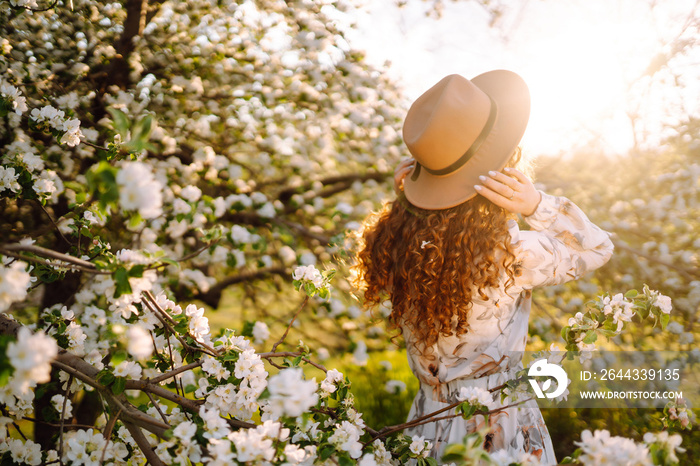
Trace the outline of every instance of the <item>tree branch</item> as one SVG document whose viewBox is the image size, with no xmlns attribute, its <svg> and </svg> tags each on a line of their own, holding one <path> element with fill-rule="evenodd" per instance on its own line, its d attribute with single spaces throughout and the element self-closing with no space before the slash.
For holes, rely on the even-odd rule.
<svg viewBox="0 0 700 466">
<path fill-rule="evenodd" d="M 686 278 L 689 279 L 700 277 L 700 271 L 697 269 L 690 269 L 682 267 L 670 262 L 665 261 L 654 256 L 643 252 L 628 246 L 620 241 L 614 242 L 615 248 L 626 251 L 655 263 L 662 265 L 678 272 Z"/>
<path fill-rule="evenodd" d="M 307 191 L 311 188 L 314 183 L 319 182 L 324 186 L 329 186 L 337 184 L 343 184 L 343 189 L 332 192 L 328 191 L 329 195 L 334 194 L 348 188 L 356 181 L 367 181 L 369 180 L 382 181 L 394 175 L 391 173 L 369 172 L 362 174 L 357 173 L 331 176 L 318 180 L 310 181 L 299 186 L 286 188 L 279 193 L 278 198 L 281 202 L 286 203 L 294 194 Z"/>
<path fill-rule="evenodd" d="M 102 270 L 98 270 L 94 263 L 69 255 L 57 252 L 53 250 L 33 245 L 24 245 L 17 243 L 9 244 L 0 245 L 0 253 L 23 260 L 40 264 L 64 268 L 69 268 L 96 274 L 110 274 L 113 272 Z M 47 258 L 57 260 L 69 264 L 65 265 L 55 264 L 49 261 L 45 260 Z M 42 259 L 21 255 L 20 252 L 25 252 L 37 255 Z"/>
<path fill-rule="evenodd" d="M 309 296 L 307 294 L 304 299 L 293 316 L 286 329 L 284 333 L 281 337 L 272 347 L 272 353 L 275 353 L 277 347 L 283 342 L 295 320 L 303 308 L 305 307 L 309 300 Z"/>
<path fill-rule="evenodd" d="M 297 357 L 301 355 L 301 352 L 269 352 L 267 353 L 257 353 L 261 358 L 270 360 L 271 358 L 280 357 Z M 302 360 L 324 372 L 329 371 L 322 365 L 314 362 L 306 357 L 302 357 Z"/>
<path fill-rule="evenodd" d="M 196 296 L 196 298 L 202 301 L 213 308 L 218 308 L 221 297 L 222 291 L 229 286 L 239 283 L 253 281 L 266 278 L 272 275 L 278 275 L 287 278 L 287 273 L 284 267 L 278 266 L 259 269 L 230 276 L 223 279 L 218 283 L 211 287 L 207 292 Z"/>
</svg>

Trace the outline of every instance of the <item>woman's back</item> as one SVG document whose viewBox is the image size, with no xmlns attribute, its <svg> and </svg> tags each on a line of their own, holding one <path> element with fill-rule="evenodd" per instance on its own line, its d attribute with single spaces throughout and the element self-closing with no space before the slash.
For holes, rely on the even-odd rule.
<svg viewBox="0 0 700 466">
<path fill-rule="evenodd" d="M 402 195 L 364 228 L 357 264 L 358 282 L 363 282 L 366 305 L 377 305 L 388 296 L 393 306 L 389 321 L 403 332 L 410 367 L 421 383 L 407 420 L 421 419 L 405 433 L 421 436 L 433 444 L 430 455 L 438 460 L 449 443 L 461 443 L 465 435 L 486 428 L 485 450 L 510 455 L 531 455 L 545 464 L 556 464 L 552 443 L 535 400 L 500 400 L 496 392 L 522 368 L 522 353 L 526 347 L 532 288 L 570 281 L 604 264 L 611 256 L 613 247 L 607 233 L 590 222 L 583 212 L 566 198 L 551 196 L 535 189 L 531 181 L 518 170 L 507 168 L 526 123 L 529 110 L 529 93 L 517 74 L 496 70 L 469 81 L 450 75 L 420 97 L 409 110 L 404 127 L 404 138 L 415 160 L 397 167 L 397 185 L 405 184 Z M 476 415 L 466 420 L 451 414 L 428 420 L 429 415 L 470 397 L 477 397 L 491 408 L 490 416 Z M 521 214 L 531 230 L 520 231 L 512 215 Z"/>
</svg>

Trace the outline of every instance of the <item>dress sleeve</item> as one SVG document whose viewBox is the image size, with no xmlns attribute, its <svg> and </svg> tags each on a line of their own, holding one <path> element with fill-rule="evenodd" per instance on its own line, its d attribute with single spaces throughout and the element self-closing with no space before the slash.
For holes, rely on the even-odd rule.
<svg viewBox="0 0 700 466">
<path fill-rule="evenodd" d="M 512 238 L 520 274 L 516 279 L 516 283 L 526 289 L 562 283 L 578 278 L 587 273 L 600 267 L 610 259 L 614 248 L 608 233 L 593 224 L 581 210 L 567 198 L 554 196 L 541 192 L 542 198 L 535 212 L 523 219 L 532 227 L 529 231 L 516 231 Z"/>
</svg>

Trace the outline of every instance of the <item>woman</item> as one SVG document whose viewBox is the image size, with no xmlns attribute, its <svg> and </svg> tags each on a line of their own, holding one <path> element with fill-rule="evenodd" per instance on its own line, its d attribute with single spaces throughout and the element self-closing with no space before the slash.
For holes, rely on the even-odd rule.
<svg viewBox="0 0 700 466">
<path fill-rule="evenodd" d="M 399 165 L 394 176 L 399 197 L 364 225 L 356 269 L 367 306 L 377 305 L 389 298 L 393 306 L 389 321 L 403 331 L 410 367 L 421 383 L 409 415 L 409 421 L 438 410 L 458 400 L 460 389 L 474 387 L 488 390 L 503 384 L 522 368 L 521 357 L 526 345 L 532 288 L 569 281 L 605 264 L 614 250 L 608 234 L 590 222 L 582 211 L 567 199 L 539 192 L 523 173 L 513 168 L 520 158 L 519 144 L 529 117 L 529 92 L 523 80 L 513 72 L 496 70 L 469 80 L 454 74 L 443 79 L 416 100 L 407 113 L 402 134 L 413 159 Z M 484 448 L 491 452 L 530 453 L 546 464 L 557 464 L 551 441 L 535 400 L 491 414 Z M 484 416 L 477 416 L 466 421 L 459 417 L 424 424 L 407 430 L 408 435 L 420 435 L 434 444 L 430 455 L 439 460 L 446 445 L 462 441 L 463 436 L 482 427 Z M 520 231 L 513 215 L 521 214 L 531 230 Z M 501 397 L 493 397 L 497 407 Z"/>
</svg>

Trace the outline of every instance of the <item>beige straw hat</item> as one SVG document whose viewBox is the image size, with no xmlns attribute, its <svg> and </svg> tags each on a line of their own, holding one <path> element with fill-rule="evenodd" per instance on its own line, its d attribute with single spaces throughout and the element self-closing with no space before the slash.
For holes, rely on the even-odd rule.
<svg viewBox="0 0 700 466">
<path fill-rule="evenodd" d="M 444 78 L 418 98 L 409 109 L 403 125 L 403 139 L 416 162 L 415 169 L 404 179 L 404 193 L 409 202 L 418 207 L 431 210 L 446 209 L 460 204 L 475 196 L 476 192 L 473 186 L 480 183 L 478 176 L 487 174 L 491 170 L 499 171 L 503 169 L 521 140 L 528 122 L 530 107 L 529 89 L 521 77 L 511 71 L 496 70 L 479 75 L 470 81 L 459 75 L 453 74 Z"/>
</svg>

